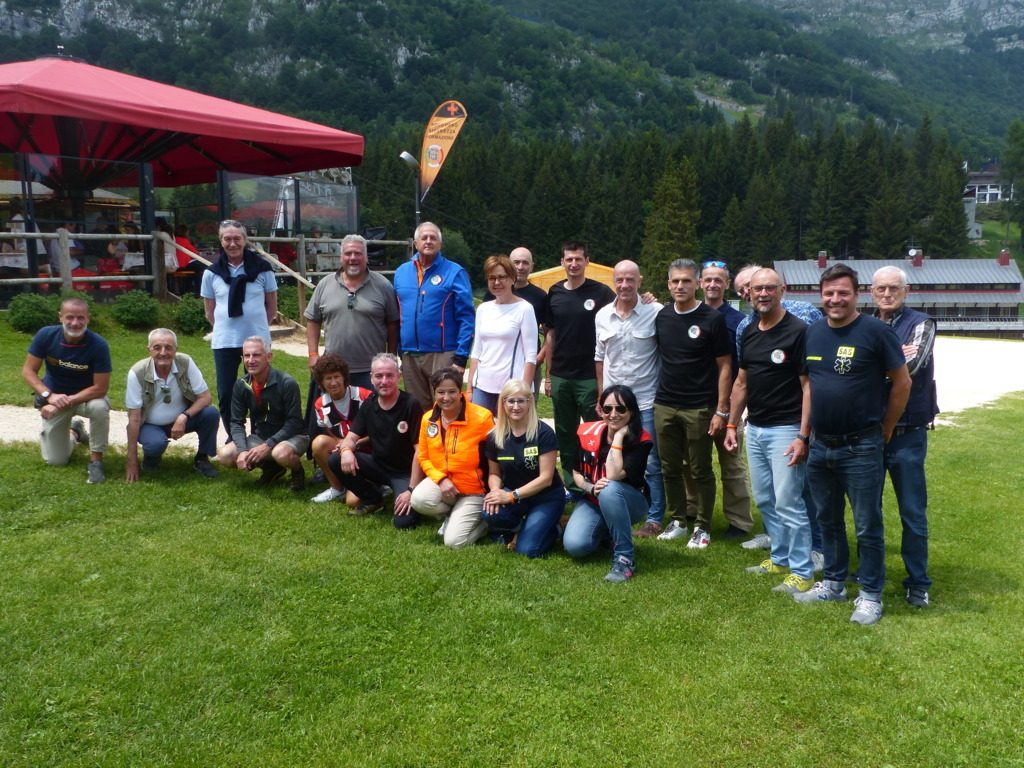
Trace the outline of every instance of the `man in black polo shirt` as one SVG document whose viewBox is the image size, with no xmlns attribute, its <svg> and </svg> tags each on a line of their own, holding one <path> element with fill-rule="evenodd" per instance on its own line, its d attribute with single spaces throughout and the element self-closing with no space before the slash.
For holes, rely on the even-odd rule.
<svg viewBox="0 0 1024 768">
<path fill-rule="evenodd" d="M 697 515 L 694 531 L 687 544 L 687 548 L 704 549 L 710 544 L 711 520 L 716 498 L 716 481 L 712 461 L 714 437 L 725 430 L 729 417 L 729 399 L 732 385 L 730 339 L 723 314 L 697 299 L 698 267 L 692 260 L 678 259 L 669 266 L 668 284 L 674 303 L 663 307 L 656 320 L 656 330 L 661 369 L 654 407 L 658 443 L 668 506 L 673 520 L 658 539 L 676 539 L 680 528 L 686 534 L 686 494 L 683 466 L 687 464 L 696 487 Z"/>
<path fill-rule="evenodd" d="M 746 568 L 750 573 L 786 576 L 773 590 L 791 594 L 808 591 L 813 585 L 814 569 L 811 552 L 811 530 L 803 495 L 809 426 L 809 401 L 806 397 L 807 377 L 803 374 L 806 323 L 785 310 L 782 305 L 785 288 L 778 273 L 771 269 L 761 269 L 753 273 L 750 285 L 752 300 L 758 319 L 747 326 L 740 339 L 741 351 L 738 374 L 732 390 L 731 409 L 736 418 L 728 424 L 724 444 L 728 450 L 739 453 L 738 419 L 745 407 L 748 411 L 746 446 L 754 497 L 771 538 L 771 555 L 759 565 Z"/>
<path fill-rule="evenodd" d="M 857 540 L 860 590 L 850 622 L 871 626 L 880 620 L 885 576 L 883 520 L 881 502 L 884 478 L 883 451 L 907 402 L 912 383 L 898 338 L 883 322 L 856 310 L 859 291 L 857 273 L 845 264 L 837 264 L 823 271 L 820 286 L 826 318 L 808 327 L 805 345 L 805 372 L 809 376 L 812 438 L 807 472 L 824 544 L 824 578 L 809 591 L 793 594 L 797 602 L 846 601 L 845 583 L 849 570 L 849 550 L 844 516 L 847 496 L 852 509 Z M 886 397 L 887 378 L 893 383 Z"/>
<path fill-rule="evenodd" d="M 389 487 L 395 495 L 393 522 L 396 528 L 413 528 L 419 524 L 419 516 L 411 507 L 411 489 L 423 478 L 416 456 L 423 409 L 417 398 L 399 389 L 400 364 L 396 355 L 389 353 L 378 353 L 371 363 L 371 378 L 377 395 L 363 403 L 339 449 L 329 457 L 329 469 L 340 477 L 344 474 L 344 486 L 360 501 L 349 514 L 357 516 L 380 512 L 385 505 L 384 488 Z M 364 440 L 373 453 L 363 452 Z"/>
<path fill-rule="evenodd" d="M 616 298 L 612 288 L 585 276 L 589 260 L 585 243 L 570 240 L 563 245 L 561 262 L 568 279 L 551 286 L 544 309 L 545 344 L 541 354 L 548 362 L 548 376 L 544 379 L 545 393 L 552 398 L 555 426 L 564 481 L 567 489 L 574 493 L 582 492 L 573 483 L 572 471 L 577 463 L 578 445 L 576 433 L 580 421 L 593 420 L 598 397 L 594 353 L 596 345 L 595 317 L 598 310 Z"/>
</svg>

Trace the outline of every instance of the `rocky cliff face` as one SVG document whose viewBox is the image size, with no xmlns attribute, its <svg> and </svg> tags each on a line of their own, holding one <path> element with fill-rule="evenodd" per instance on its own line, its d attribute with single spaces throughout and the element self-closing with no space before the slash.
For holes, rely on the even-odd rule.
<svg viewBox="0 0 1024 768">
<path fill-rule="evenodd" d="M 750 0 L 755 4 L 771 8 L 784 13 L 793 22 L 809 31 L 829 30 L 851 24 L 874 36 L 885 37 L 898 36 L 925 46 L 960 45 L 966 34 L 997 30 L 1007 27 L 1024 27 L 1024 3 L 1020 0 Z"/>
</svg>

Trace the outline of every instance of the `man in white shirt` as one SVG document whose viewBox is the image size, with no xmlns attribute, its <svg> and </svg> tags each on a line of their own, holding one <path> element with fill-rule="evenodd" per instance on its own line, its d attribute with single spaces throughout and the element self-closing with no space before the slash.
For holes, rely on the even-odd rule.
<svg viewBox="0 0 1024 768">
<path fill-rule="evenodd" d="M 650 434 L 654 444 L 648 458 L 646 477 L 651 493 L 651 505 L 647 519 L 633 535 L 644 539 L 661 534 L 665 505 L 664 486 L 654 423 L 654 399 L 657 390 L 660 366 L 654 320 L 662 308 L 658 302 L 642 303 L 639 298 L 639 288 L 642 280 L 637 263 L 624 259 L 613 268 L 613 282 L 616 300 L 598 310 L 595 319 L 596 334 L 595 365 L 599 393 L 612 384 L 627 385 L 636 395 L 641 412 L 644 429 Z"/>
</svg>

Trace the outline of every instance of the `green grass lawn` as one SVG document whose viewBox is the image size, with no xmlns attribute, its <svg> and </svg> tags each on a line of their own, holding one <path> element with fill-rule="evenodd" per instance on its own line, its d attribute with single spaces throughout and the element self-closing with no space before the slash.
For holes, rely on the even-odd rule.
<svg viewBox="0 0 1024 768">
<path fill-rule="evenodd" d="M 158 477 L 123 485 L 124 455 L 110 455 L 107 485 L 86 486 L 82 454 L 67 468 L 45 468 L 34 444 L 0 444 L 0 766 L 973 766 L 1023 766 L 1021 620 L 1024 613 L 1020 449 L 1006 427 L 1024 419 L 1024 395 L 1010 395 L 993 408 L 973 409 L 931 435 L 932 608 L 917 613 L 902 601 L 898 516 L 886 495 L 888 583 L 885 618 L 873 629 L 849 624 L 852 604 L 804 606 L 769 590 L 774 582 L 742 571 L 761 557 L 718 538 L 704 553 L 686 550 L 683 542 L 638 542 L 638 574 L 628 585 L 606 585 L 607 555 L 575 563 L 559 551 L 532 562 L 490 544 L 448 552 L 432 526 L 399 533 L 382 517 L 348 518 L 342 505 L 313 505 L 281 485 L 262 491 L 238 471 L 205 483 L 190 472 L 187 453 L 175 448 Z M 20 365 L 28 339 L 2 330 L 0 400 L 9 402 L 11 360 Z M 138 342 L 111 332 L 117 369 L 142 355 Z M 182 347 L 206 363 L 197 341 Z"/>
</svg>

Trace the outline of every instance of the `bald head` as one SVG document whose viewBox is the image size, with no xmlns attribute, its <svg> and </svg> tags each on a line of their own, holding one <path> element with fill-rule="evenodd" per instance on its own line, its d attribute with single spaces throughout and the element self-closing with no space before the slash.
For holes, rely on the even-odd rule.
<svg viewBox="0 0 1024 768">
<path fill-rule="evenodd" d="M 749 290 L 752 275 L 762 268 L 756 265 L 748 265 L 737 272 L 733 279 L 734 288 L 744 301 L 751 304 L 751 298 Z"/>
<path fill-rule="evenodd" d="M 624 260 L 617 263 L 613 269 L 613 284 L 618 304 L 626 308 L 631 308 L 636 305 L 638 291 L 641 281 L 641 277 L 638 265 L 630 260 Z"/>
<path fill-rule="evenodd" d="M 517 288 L 521 288 L 525 286 L 533 267 L 533 256 L 529 249 L 522 247 L 517 247 L 512 250 L 509 256 L 515 270 L 515 284 Z"/>
<path fill-rule="evenodd" d="M 749 284 L 749 301 L 760 316 L 768 320 L 775 320 L 780 319 L 783 313 L 782 300 L 785 290 L 785 285 L 779 273 L 772 268 L 758 268 L 751 272 Z"/>
</svg>

